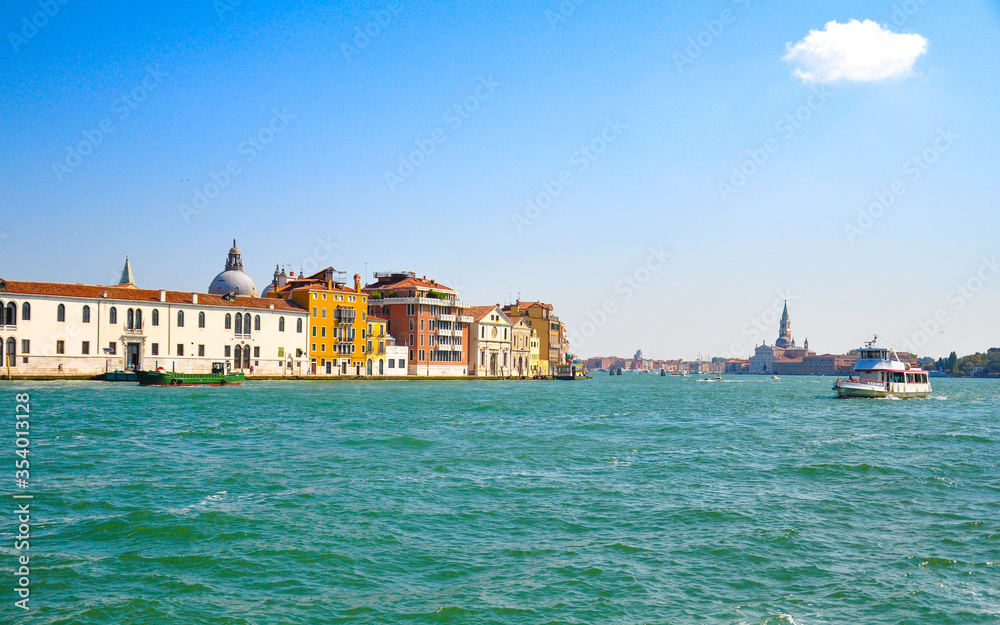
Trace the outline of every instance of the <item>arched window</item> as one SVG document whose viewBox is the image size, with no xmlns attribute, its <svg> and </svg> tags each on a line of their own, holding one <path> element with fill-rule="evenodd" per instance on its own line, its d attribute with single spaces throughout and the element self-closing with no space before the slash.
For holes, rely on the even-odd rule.
<svg viewBox="0 0 1000 625">
<path fill-rule="evenodd" d="M 158 309 L 154 309 L 152 312 L 151 317 L 151 322 L 153 326 L 158 326 L 159 324 L 159 313 Z"/>
<path fill-rule="evenodd" d="M 6 321 L 7 325 L 17 325 L 17 306 L 15 302 L 8 302 L 6 309 Z"/>
<path fill-rule="evenodd" d="M 91 313 L 89 305 L 84 305 L 82 312 L 82 323 L 91 323 Z"/>
<path fill-rule="evenodd" d="M 177 318 L 177 326 L 180 327 L 184 327 L 184 312 L 182 311 L 178 311 Z"/>
<path fill-rule="evenodd" d="M 229 330 L 230 329 L 232 328 L 232 318 L 231 314 L 227 313 L 225 316 L 225 329 Z"/>
<path fill-rule="evenodd" d="M 127 320 L 126 325 L 127 329 L 131 330 L 135 328 L 135 323 L 134 312 L 132 308 L 127 309 Z"/>
<path fill-rule="evenodd" d="M 244 367 L 249 368 L 250 366 L 250 346 L 246 344 L 243 348 L 243 353 Z"/>
<path fill-rule="evenodd" d="M 199 312 L 198 321 L 198 327 L 201 328 L 205 328 L 206 324 L 206 320 L 205 313 L 203 312 Z"/>
<path fill-rule="evenodd" d="M 261 317 L 257 314 L 254 319 L 254 330 L 256 331 L 260 331 L 261 327 Z"/>
<path fill-rule="evenodd" d="M 303 322 L 301 318 L 299 318 L 298 320 L 297 318 L 296 330 L 299 334 L 303 332 Z"/>
<path fill-rule="evenodd" d="M 6 364 L 12 367 L 16 367 L 16 340 L 12 337 L 7 339 L 6 345 L 7 347 L 7 360 Z"/>
<path fill-rule="evenodd" d="M 112 324 L 116 324 L 117 322 L 117 311 L 115 307 L 111 307 L 109 311 L 109 323 Z"/>
<path fill-rule="evenodd" d="M 237 313 L 235 317 L 235 334 L 243 334 L 243 317 L 241 313 Z"/>
<path fill-rule="evenodd" d="M 0 326 L 6 325 L 6 306 L 2 300 L 0 300 Z"/>
<path fill-rule="evenodd" d="M 234 349 L 234 369 L 242 369 L 242 349 L 238 344 Z"/>
<path fill-rule="evenodd" d="M 248 313 L 244 315 L 244 334 L 248 335 L 251 334 L 251 315 Z"/>
<path fill-rule="evenodd" d="M 59 304 L 57 308 L 57 322 L 65 322 L 65 305 Z"/>
<path fill-rule="evenodd" d="M 284 332 L 285 330 L 285 320 L 283 316 L 279 317 L 279 321 L 278 328 L 279 332 Z"/>
<path fill-rule="evenodd" d="M 143 325 L 142 313 L 141 309 L 136 309 L 135 314 L 135 328 L 142 331 Z"/>
<path fill-rule="evenodd" d="M 24 302 L 22 306 L 22 320 L 25 321 L 30 320 L 30 314 L 31 308 L 29 302 Z"/>
</svg>

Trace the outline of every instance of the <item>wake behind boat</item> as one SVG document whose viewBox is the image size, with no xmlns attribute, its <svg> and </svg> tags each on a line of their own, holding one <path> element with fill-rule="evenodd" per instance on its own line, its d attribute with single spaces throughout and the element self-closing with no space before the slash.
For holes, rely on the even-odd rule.
<svg viewBox="0 0 1000 625">
<path fill-rule="evenodd" d="M 860 351 L 862 356 L 855 365 L 852 376 L 845 380 L 838 379 L 833 387 L 841 398 L 849 397 L 872 398 L 889 397 L 912 398 L 929 396 L 931 389 L 928 372 L 922 369 L 912 367 L 907 363 L 903 363 L 894 351 L 876 347 L 875 340 L 866 343 Z"/>
</svg>

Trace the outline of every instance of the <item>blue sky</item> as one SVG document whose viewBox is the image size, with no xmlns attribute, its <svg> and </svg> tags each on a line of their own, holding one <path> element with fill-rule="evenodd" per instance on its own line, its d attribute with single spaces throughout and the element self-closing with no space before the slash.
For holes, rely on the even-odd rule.
<svg viewBox="0 0 1000 625">
<path fill-rule="evenodd" d="M 643 352 L 660 358 L 750 354 L 753 344 L 777 337 L 775 301 L 789 297 L 795 337 L 821 353 L 847 351 L 872 334 L 933 357 L 1000 345 L 995 318 L 1000 306 L 1000 279 L 993 279 L 998 227 L 1000 12 L 997 2 L 827 2 L 607 3 L 583 1 L 490 4 L 382 2 L 314 3 L 293 8 L 261 1 L 184 3 L 181 7 L 56 1 L 8 3 L 0 13 L 0 121 L 1 275 L 7 279 L 110 283 L 128 252 L 140 287 L 203 290 L 222 267 L 231 239 L 237 238 L 248 270 L 263 288 L 276 264 L 308 269 L 330 264 L 349 273 L 405 268 L 455 286 L 474 304 L 502 303 L 515 296 L 552 302 L 576 339 L 572 349 L 582 356 Z M 808 83 L 794 73 L 799 59 L 784 59 L 789 46 L 851 20 L 870 20 L 897 35 L 919 35 L 927 45 L 902 75 Z M 194 213 L 197 194 L 213 195 Z"/>
</svg>

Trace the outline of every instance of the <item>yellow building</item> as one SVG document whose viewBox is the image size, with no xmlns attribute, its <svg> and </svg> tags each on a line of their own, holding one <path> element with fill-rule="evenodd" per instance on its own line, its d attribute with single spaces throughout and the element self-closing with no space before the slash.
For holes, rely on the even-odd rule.
<svg viewBox="0 0 1000 625">
<path fill-rule="evenodd" d="M 519 300 L 514 304 L 510 304 L 501 309 L 515 324 L 518 319 L 524 319 L 537 334 L 539 341 L 539 358 L 548 362 L 554 370 L 555 365 L 563 364 L 568 350 L 568 343 L 565 336 L 565 325 L 552 313 L 553 309 L 552 305 L 539 302 L 523 302 Z"/>
<path fill-rule="evenodd" d="M 533 377 L 547 377 L 549 374 L 549 360 L 541 358 L 541 341 L 536 331 L 532 329 L 529 341 L 529 353 L 530 375 Z"/>
<path fill-rule="evenodd" d="M 267 296 L 294 301 L 303 306 L 309 311 L 309 353 L 311 373 L 315 375 L 352 375 L 359 376 L 368 374 L 367 364 L 372 346 L 369 341 L 370 327 L 367 312 L 367 294 L 360 291 L 360 276 L 355 274 L 355 289 L 348 288 L 343 281 L 338 279 L 342 274 L 329 267 L 311 276 L 303 277 L 276 275 L 275 281 L 265 292 Z"/>
</svg>

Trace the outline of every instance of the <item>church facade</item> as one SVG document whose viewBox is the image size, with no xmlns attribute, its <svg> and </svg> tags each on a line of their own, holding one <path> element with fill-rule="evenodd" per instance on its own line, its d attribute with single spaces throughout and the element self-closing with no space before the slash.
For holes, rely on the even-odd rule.
<svg viewBox="0 0 1000 625">
<path fill-rule="evenodd" d="M 755 353 L 748 360 L 747 372 L 751 373 L 766 374 L 775 374 L 788 373 L 788 367 L 797 363 L 802 363 L 805 358 L 815 356 L 815 352 L 809 351 L 808 338 L 802 347 L 797 347 L 791 332 L 791 324 L 786 301 L 781 318 L 778 338 L 773 345 L 763 344 L 755 348 Z"/>
</svg>

